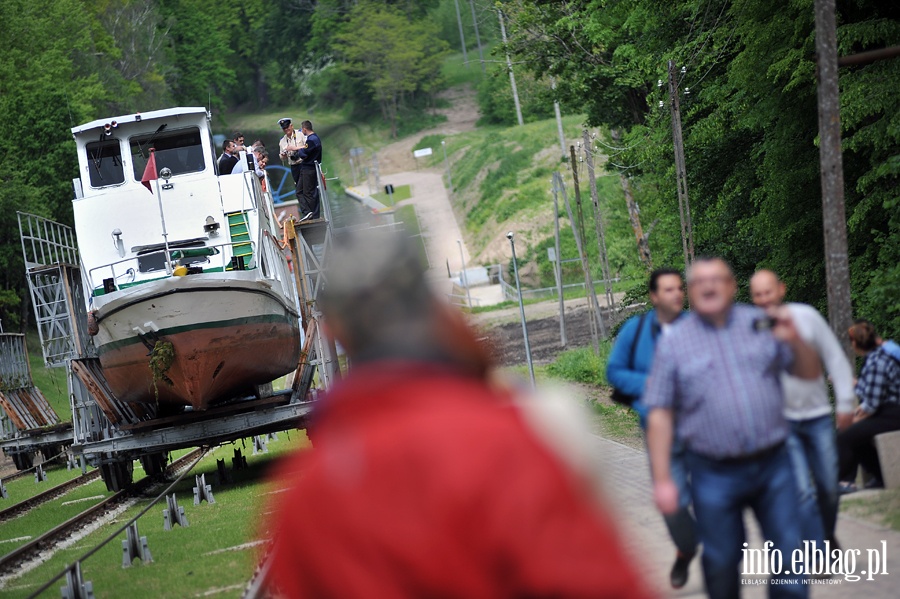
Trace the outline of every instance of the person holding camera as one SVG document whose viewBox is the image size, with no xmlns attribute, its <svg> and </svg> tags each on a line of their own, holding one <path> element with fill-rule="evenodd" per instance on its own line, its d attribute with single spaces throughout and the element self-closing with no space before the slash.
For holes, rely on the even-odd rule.
<svg viewBox="0 0 900 599">
<path fill-rule="evenodd" d="M 838 461 L 831 401 L 824 377 L 809 382 L 785 373 L 781 376 L 785 403 L 785 414 L 791 429 L 787 443 L 794 469 L 798 488 L 803 539 L 821 544 L 829 539 L 835 547 L 834 534 L 839 504 Z M 819 355 L 833 383 L 836 400 L 835 409 L 838 429 L 845 429 L 852 421 L 855 399 L 852 367 L 839 341 L 822 315 L 812 306 L 799 303 L 787 303 L 788 308 L 801 336 Z M 750 292 L 753 304 L 764 309 L 782 305 L 787 289 L 774 271 L 761 269 L 750 278 Z"/>
<path fill-rule="evenodd" d="M 607 379 L 614 389 L 613 400 L 628 405 L 639 415 L 641 428 L 646 430 L 646 419 L 647 411 L 642 399 L 647 378 L 652 365 L 654 353 L 659 337 L 668 333 L 676 321 L 683 315 L 684 293 L 681 273 L 675 269 L 663 268 L 652 271 L 649 281 L 649 298 L 653 308 L 648 312 L 631 317 L 620 329 L 607 364 Z M 676 512 L 663 516 L 671 538 L 677 549 L 676 558 L 670 573 L 670 584 L 674 589 L 682 588 L 688 580 L 689 566 L 697 551 L 697 545 L 694 519 L 690 512 L 690 492 L 684 455 L 684 445 L 676 438 L 673 442 L 670 464 L 673 479 L 678 487 L 679 506 Z"/>
<path fill-rule="evenodd" d="M 300 166 L 302 162 L 302 158 L 297 153 L 306 143 L 306 137 L 302 132 L 296 131 L 292 123 L 292 119 L 286 117 L 279 120 L 278 124 L 283 131 L 284 135 L 279 141 L 279 154 L 283 162 L 287 162 L 290 167 L 292 178 L 296 187 L 299 183 L 300 177 Z M 299 194 L 297 194 L 300 201 Z"/>
<path fill-rule="evenodd" d="M 699 541 L 703 545 L 702 562 L 706 591 L 712 599 L 732 599 L 740 596 L 739 567 L 746 535 L 743 520 L 743 508 L 752 508 L 765 537 L 784 556 L 801 547 L 798 501 L 792 466 L 785 442 L 789 433 L 779 375 L 784 370 L 803 379 L 816 380 L 822 373 L 818 354 L 801 338 L 786 306 L 765 310 L 734 302 L 738 286 L 730 266 L 720 258 L 699 258 L 691 264 L 686 277 L 691 310 L 670 333 L 660 338 L 643 398 L 648 410 L 648 437 L 655 502 L 663 514 L 674 514 L 679 508 L 679 491 L 671 472 L 672 444 L 676 436 L 684 443 Z M 809 592 L 801 574 L 780 571 L 770 588 L 769 597 L 807 597 Z"/>
</svg>

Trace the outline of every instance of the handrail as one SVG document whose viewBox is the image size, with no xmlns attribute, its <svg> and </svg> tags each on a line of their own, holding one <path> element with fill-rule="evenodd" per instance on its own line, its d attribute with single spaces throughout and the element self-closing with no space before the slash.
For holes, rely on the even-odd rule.
<svg viewBox="0 0 900 599">
<path fill-rule="evenodd" d="M 138 256 L 134 256 L 103 265 L 92 268 L 88 272 L 89 283 L 92 291 L 96 288 L 94 281 L 94 272 L 103 269 L 109 268 L 114 282 L 118 279 L 114 267 L 119 264 L 138 261 Z M 231 241 L 213 245 L 204 245 L 203 249 L 210 249 L 221 248 L 249 243 L 251 244 L 251 251 L 257 256 L 257 242 L 251 239 L 247 241 Z M 140 255 L 140 257 L 151 256 L 157 254 L 166 254 L 166 249 L 162 249 Z M 222 266 L 224 269 L 226 265 L 224 252 L 220 252 L 222 259 Z M 170 252 L 182 249 L 202 249 L 198 248 L 176 248 Z M 119 290 L 119 286 L 116 281 L 116 290 Z M 127 271 L 121 274 L 127 274 Z"/>
</svg>

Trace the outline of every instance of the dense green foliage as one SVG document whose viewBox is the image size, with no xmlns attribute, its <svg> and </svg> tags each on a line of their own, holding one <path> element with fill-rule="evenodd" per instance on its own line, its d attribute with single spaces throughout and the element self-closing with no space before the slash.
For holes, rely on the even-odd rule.
<svg viewBox="0 0 900 599">
<path fill-rule="evenodd" d="M 569 2 L 513 0 L 504 4 L 511 21 L 510 51 L 535 73 L 556 76 L 561 101 L 585 109 L 589 124 L 621 129 L 623 138 L 610 149 L 610 164 L 625 168 L 640 188 L 642 206 L 677 205 L 666 82 L 666 60 L 687 68 L 679 77 L 689 188 L 697 252 L 725 255 L 742 278 L 760 266 L 774 268 L 788 282 L 790 298 L 824 307 L 825 289 L 818 153 L 813 0 L 786 2 L 778 0 L 584 0 Z M 874 319 L 888 336 L 900 334 L 900 211 L 898 207 L 900 164 L 900 96 L 896 92 L 900 62 L 895 59 L 841 69 L 840 80 L 845 176 L 853 298 L 856 315 Z M 840 55 L 900 44 L 900 5 L 872 0 L 838 2 L 838 42 Z M 677 228 L 659 229 L 656 237 L 679 243 Z M 661 252 L 667 260 L 678 256 L 669 243 Z"/>
</svg>

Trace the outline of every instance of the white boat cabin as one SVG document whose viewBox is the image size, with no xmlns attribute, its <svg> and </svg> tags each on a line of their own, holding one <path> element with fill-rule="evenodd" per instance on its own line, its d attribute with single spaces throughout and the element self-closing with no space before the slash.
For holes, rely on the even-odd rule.
<svg viewBox="0 0 900 599">
<path fill-rule="evenodd" d="M 78 154 L 80 177 L 75 180 L 74 218 L 80 253 L 90 301 L 152 281 L 179 275 L 250 270 L 259 267 L 280 279 L 281 269 L 275 263 L 285 258 L 276 254 L 277 225 L 274 221 L 270 196 L 264 192 L 254 171 L 218 177 L 216 162 L 217 154 L 209 126 L 209 115 L 204 107 L 168 109 L 95 121 L 73 128 Z M 152 151 L 155 156 L 156 179 L 148 165 Z"/>
</svg>

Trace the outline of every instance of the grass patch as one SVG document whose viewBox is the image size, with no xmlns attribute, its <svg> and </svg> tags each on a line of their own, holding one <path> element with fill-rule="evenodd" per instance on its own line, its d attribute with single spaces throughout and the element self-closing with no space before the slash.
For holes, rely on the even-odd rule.
<svg viewBox="0 0 900 599">
<path fill-rule="evenodd" d="M 47 482 L 35 483 L 33 472 L 16 480 L 4 483 L 9 495 L 8 499 L 0 501 L 0 508 L 4 509 L 32 497 L 53 487 L 75 478 L 81 475 L 80 467 L 68 471 L 65 465 L 56 462 L 42 464 L 47 478 Z M 0 528 L 0 538 L 9 538 L 4 529 L 5 523 Z M 0 546 L 0 553 L 4 553 L 2 544 Z"/>
<path fill-rule="evenodd" d="M 599 429 L 599 434 L 605 438 L 621 442 L 633 447 L 638 446 L 642 443 L 642 433 L 639 426 L 637 413 L 629 408 L 619 405 L 595 401 L 590 405 L 598 417 L 596 421 Z"/>
<path fill-rule="evenodd" d="M 840 504 L 841 511 L 848 514 L 900 532 L 900 489 L 877 491 L 865 497 L 842 498 Z"/>
<path fill-rule="evenodd" d="M 259 518 L 271 499 L 266 493 L 275 489 L 264 477 L 267 470 L 277 458 L 308 444 L 303 432 L 291 431 L 289 440 L 287 433 L 279 433 L 279 441 L 269 441 L 269 453 L 253 456 L 251 443 L 238 442 L 224 446 L 204 458 L 193 473 L 189 474 L 175 489 L 178 504 L 184 507 L 190 526 L 184 529 L 177 527 L 167 532 L 163 530 L 162 506 L 157 504 L 138 520 L 140 534 L 146 537 L 155 562 L 145 565 L 136 562 L 131 569 L 123 569 L 121 541 L 116 538 L 81 565 L 86 580 L 92 580 L 97 596 L 119 596 L 126 588 L 130 599 L 180 596 L 187 597 L 213 589 L 242 584 L 249 580 L 257 560 L 257 550 L 253 548 L 205 555 L 212 551 L 233 547 L 258 539 L 264 535 Z M 70 548 L 56 553 L 50 560 L 21 578 L 10 582 L 4 592 L 11 597 L 24 597 L 135 515 L 148 504 L 141 500 L 111 524 L 96 531 Z M 240 448 L 248 460 L 249 469 L 235 472 L 235 483 L 222 486 L 215 485 L 216 458 L 229 462 L 234 448 Z M 206 473 L 207 482 L 212 484 L 216 504 L 192 506 L 193 474 Z M 240 596 L 240 589 L 232 593 L 217 596 Z"/>
<path fill-rule="evenodd" d="M 14 519 L 0 525 L 0 539 L 5 540 L 23 537 L 30 537 L 20 541 L 3 543 L 0 547 L 0 553 L 7 553 L 25 544 L 32 537 L 40 535 L 62 522 L 78 514 L 91 505 L 98 503 L 100 499 L 63 505 L 63 503 L 98 496 L 105 498 L 111 495 L 106 489 L 105 485 L 100 478 L 52 501 L 46 503 Z M 21 480 L 26 481 L 35 486 L 33 479 L 26 478 Z M 41 491 L 51 488 L 41 483 Z"/>
<path fill-rule="evenodd" d="M 468 52 L 469 62 L 467 66 L 464 62 L 462 52 L 459 52 L 448 55 L 442 66 L 441 73 L 449 88 L 467 84 L 476 85 L 481 81 L 484 76 L 482 72 L 477 50 L 473 48 L 472 50 Z M 491 47 L 483 46 L 483 53 L 486 58 L 490 58 L 490 51 Z"/>
<path fill-rule="evenodd" d="M 399 202 L 411 198 L 411 186 L 407 184 L 407 185 L 394 186 L 394 192 L 390 195 L 383 191 L 376 192 L 371 196 L 387 206 L 393 206 Z"/>
<path fill-rule="evenodd" d="M 608 385 L 606 378 L 606 366 L 612 347 L 612 341 L 605 339 L 600 342 L 600 355 L 595 354 L 591 348 L 582 348 L 570 350 L 560 353 L 554 362 L 549 365 L 548 370 L 549 374 L 557 378 L 569 381 L 600 386 Z"/>
<path fill-rule="evenodd" d="M 407 205 L 399 208 L 395 211 L 395 216 L 396 220 L 404 224 L 410 236 L 416 238 L 418 247 L 420 252 L 420 258 L 423 264 L 430 264 L 426 248 L 424 239 L 421 234 L 420 224 L 413 205 Z"/>
<path fill-rule="evenodd" d="M 441 142 L 445 140 L 445 136 L 440 134 L 428 134 L 430 135 L 423 136 L 413 148 L 414 151 L 419 149 L 432 148 L 433 151 L 432 158 L 436 157 L 441 151 Z"/>
</svg>

